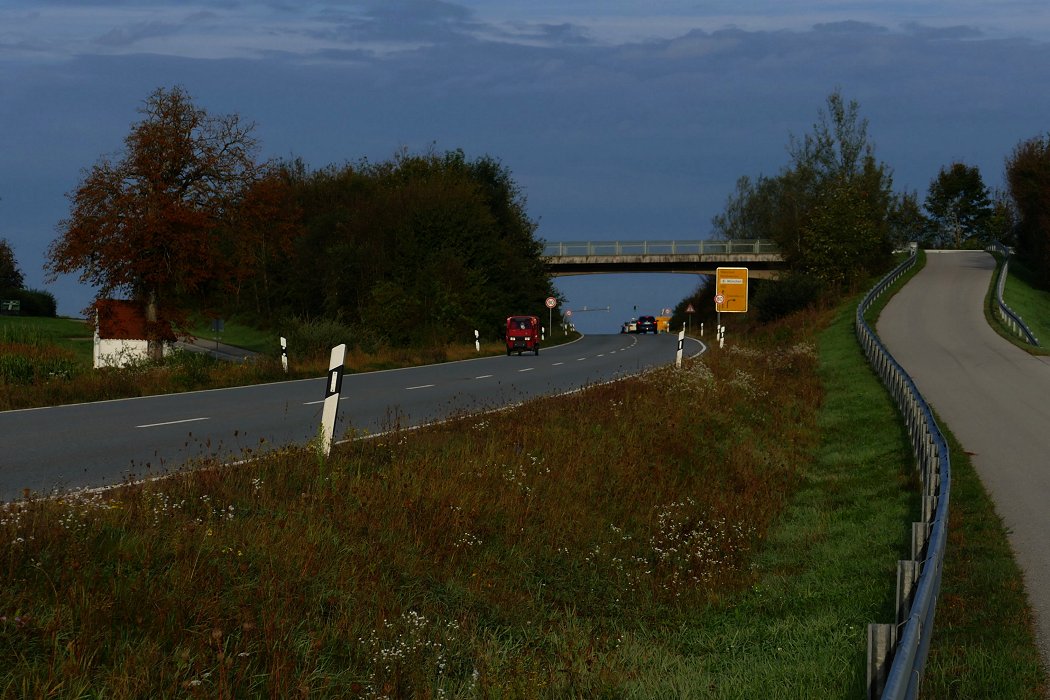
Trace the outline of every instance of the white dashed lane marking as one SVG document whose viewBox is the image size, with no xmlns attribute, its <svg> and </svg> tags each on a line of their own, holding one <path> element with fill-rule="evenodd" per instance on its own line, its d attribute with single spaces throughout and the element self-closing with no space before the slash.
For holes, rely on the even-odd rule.
<svg viewBox="0 0 1050 700">
<path fill-rule="evenodd" d="M 199 417 L 193 418 L 171 421 L 139 425 L 135 428 L 147 428 L 164 426 L 199 421 L 209 420 L 209 417 Z"/>
</svg>

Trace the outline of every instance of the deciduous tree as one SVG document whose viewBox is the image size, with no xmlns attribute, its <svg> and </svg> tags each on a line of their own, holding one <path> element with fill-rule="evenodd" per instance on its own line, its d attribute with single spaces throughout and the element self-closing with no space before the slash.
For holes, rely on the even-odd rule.
<svg viewBox="0 0 1050 700">
<path fill-rule="evenodd" d="M 905 192 L 893 195 L 888 215 L 890 239 L 895 248 L 902 248 L 906 245 L 913 242 L 924 245 L 930 228 L 929 221 L 923 213 L 915 192 Z"/>
<path fill-rule="evenodd" d="M 0 238 L 0 290 L 16 290 L 24 288 L 24 277 L 16 261 L 13 250 L 7 240 Z"/>
<path fill-rule="evenodd" d="M 50 246 L 47 265 L 51 275 L 80 272 L 80 280 L 96 287 L 99 300 L 119 292 L 144 303 L 153 341 L 170 325 L 180 330 L 186 323 L 186 306 L 219 280 L 225 269 L 220 263 L 220 228 L 236 209 L 239 198 L 260 170 L 254 159 L 253 124 L 243 124 L 237 115 L 213 116 L 195 105 L 182 87 L 153 91 L 140 111 L 144 118 L 130 129 L 121 159 L 114 161 L 104 157 L 88 171 L 76 190 L 70 194 L 70 216 L 59 225 L 60 236 Z M 159 344 L 154 343 L 153 353 L 159 353 Z"/>
<path fill-rule="evenodd" d="M 937 177 L 931 182 L 924 206 L 934 227 L 934 243 L 946 247 L 961 248 L 967 240 L 972 239 L 982 246 L 987 243 L 989 231 L 988 225 L 993 209 L 987 188 L 984 184 L 978 167 L 956 162 L 941 169 Z"/>
<path fill-rule="evenodd" d="M 1018 220 L 1016 228 L 1017 236 L 1016 246 L 1018 255 L 1035 274 L 1038 282 L 1043 289 L 1050 289 L 1050 135 L 1044 137 L 1030 139 L 1018 145 L 1007 162 L 1006 173 L 1010 193 L 1017 207 Z"/>
<path fill-rule="evenodd" d="M 453 338 L 473 338 L 474 328 L 490 334 L 510 314 L 541 311 L 544 298 L 554 293 L 542 260 L 542 244 L 534 237 L 536 226 L 526 215 L 525 202 L 508 169 L 488 156 L 469 162 L 461 151 L 417 155 L 401 152 L 391 161 L 331 167 L 307 175 L 301 168 L 288 168 L 301 213 L 303 235 L 297 238 L 286 267 L 298 273 L 270 280 L 276 309 L 293 316 L 333 318 L 358 326 L 354 342 L 372 341 L 396 344 L 441 344 Z"/>
<path fill-rule="evenodd" d="M 712 220 L 716 231 L 733 238 L 771 238 L 777 243 L 787 263 L 795 271 L 818 281 L 827 293 L 849 285 L 884 267 L 892 250 L 890 216 L 894 206 L 889 169 L 877 160 L 867 136 L 867 121 L 860 117 L 857 102 L 846 102 L 837 90 L 829 96 L 811 133 L 790 140 L 791 163 L 775 177 L 741 178 L 722 215 Z"/>
</svg>

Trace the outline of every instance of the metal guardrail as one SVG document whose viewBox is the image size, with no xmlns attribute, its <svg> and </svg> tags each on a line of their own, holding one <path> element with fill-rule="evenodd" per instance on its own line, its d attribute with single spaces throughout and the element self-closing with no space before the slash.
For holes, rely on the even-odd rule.
<svg viewBox="0 0 1050 700">
<path fill-rule="evenodd" d="M 689 240 L 685 241 L 671 240 L 547 242 L 542 255 L 548 257 L 640 255 L 709 254 L 775 254 L 780 252 L 774 241 L 758 239 L 751 240 Z"/>
<path fill-rule="evenodd" d="M 946 442 L 928 405 L 911 378 L 887 350 L 864 318 L 866 309 L 916 262 L 914 254 L 879 282 L 857 307 L 855 324 L 858 339 L 869 361 L 893 397 L 905 420 L 922 486 L 922 521 L 913 523 L 911 560 L 898 561 L 896 621 L 888 624 L 868 624 L 868 698 L 884 700 L 911 700 L 918 696 L 933 629 L 934 614 L 941 581 L 947 537 L 949 498 L 951 478 L 949 455 Z"/>
<path fill-rule="evenodd" d="M 996 302 L 995 313 L 1004 325 L 1026 342 L 1034 346 L 1039 346 L 1038 340 L 1027 326 L 1021 317 L 1008 307 L 1004 300 L 1003 294 L 1008 273 L 1010 249 L 998 242 L 989 248 L 1003 256 L 1003 261 L 999 268 L 996 286 Z"/>
</svg>

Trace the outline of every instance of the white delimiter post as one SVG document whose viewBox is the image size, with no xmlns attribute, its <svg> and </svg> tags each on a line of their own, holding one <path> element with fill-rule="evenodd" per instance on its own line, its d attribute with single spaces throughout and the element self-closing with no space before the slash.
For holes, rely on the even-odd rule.
<svg viewBox="0 0 1050 700">
<path fill-rule="evenodd" d="M 476 352 L 480 352 L 480 345 L 479 332 L 476 328 L 474 331 Z"/>
<path fill-rule="evenodd" d="M 322 416 L 321 431 L 321 448 L 325 456 L 329 456 L 333 439 L 340 392 L 345 360 L 346 348 L 345 343 L 332 348 Z"/>
<path fill-rule="evenodd" d="M 683 327 L 678 336 L 678 344 L 676 356 L 676 368 L 681 368 L 682 364 L 684 347 L 685 327 L 683 323 Z"/>
<path fill-rule="evenodd" d="M 286 337 L 280 337 L 281 355 L 281 359 L 283 370 L 286 374 L 288 371 L 287 342 Z"/>
</svg>

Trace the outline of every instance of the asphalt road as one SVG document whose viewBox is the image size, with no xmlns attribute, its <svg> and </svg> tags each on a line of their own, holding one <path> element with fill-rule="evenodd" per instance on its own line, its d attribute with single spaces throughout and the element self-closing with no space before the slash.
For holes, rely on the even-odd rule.
<svg viewBox="0 0 1050 700">
<path fill-rule="evenodd" d="M 1050 529 L 1050 358 L 1032 356 L 1008 342 L 989 327 L 983 312 L 983 304 L 995 266 L 993 257 L 981 251 L 928 252 L 926 267 L 889 301 L 877 325 L 878 334 L 967 452 L 1009 532 L 1010 541 L 1023 572 L 1028 595 L 1036 615 L 1037 633 L 1044 660 L 1050 664 L 1050 550 L 1046 537 Z"/>
<path fill-rule="evenodd" d="M 326 378 L 217 390 L 36 409 L 0 412 L 0 502 L 19 498 L 25 489 L 40 494 L 72 489 L 102 486 L 164 473 L 202 456 L 238 459 L 247 452 L 293 443 L 304 443 L 318 434 Z M 344 375 L 336 437 L 351 429 L 373 433 L 394 427 L 418 425 L 458 414 L 512 405 L 540 395 L 562 393 L 674 362 L 678 334 L 651 336 L 621 335 L 589 336 L 571 344 L 540 349 L 540 355 L 503 356 L 388 371 Z M 687 355 L 698 354 L 704 346 L 690 338 L 685 349 Z"/>
</svg>

